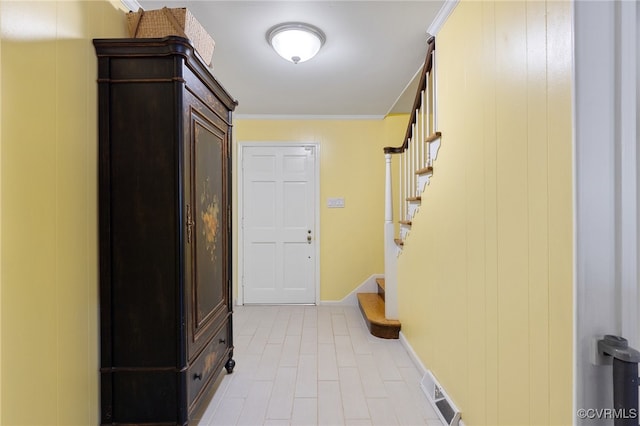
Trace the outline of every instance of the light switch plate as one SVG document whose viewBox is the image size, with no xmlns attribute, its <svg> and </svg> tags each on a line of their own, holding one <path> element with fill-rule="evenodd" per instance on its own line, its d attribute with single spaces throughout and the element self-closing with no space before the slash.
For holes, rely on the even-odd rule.
<svg viewBox="0 0 640 426">
<path fill-rule="evenodd" d="M 330 208 L 344 208 L 345 206 L 345 199 L 342 197 L 338 198 L 328 198 L 327 201 L 327 207 Z"/>
</svg>

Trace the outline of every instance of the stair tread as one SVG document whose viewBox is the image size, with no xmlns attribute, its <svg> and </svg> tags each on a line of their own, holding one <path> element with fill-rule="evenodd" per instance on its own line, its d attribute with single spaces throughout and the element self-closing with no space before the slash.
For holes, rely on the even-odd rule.
<svg viewBox="0 0 640 426">
<path fill-rule="evenodd" d="M 408 220 L 401 220 L 403 221 L 399 221 L 400 225 L 412 226 L 410 225 L 412 225 L 412 221 Z"/>
<path fill-rule="evenodd" d="M 409 197 L 406 199 L 408 202 L 421 201 L 421 196 L 415 196 L 413 197 Z"/>
<path fill-rule="evenodd" d="M 399 246 L 400 247 L 404 246 L 404 241 L 401 239 L 398 238 L 394 239 L 395 244 Z"/>
<path fill-rule="evenodd" d="M 385 290 L 385 279 L 383 278 L 376 278 L 376 282 L 378 286 L 382 288 L 382 290 Z"/>
<path fill-rule="evenodd" d="M 441 132 L 437 131 L 428 136 L 425 140 L 425 143 L 430 143 L 435 141 L 441 138 L 442 135 Z"/>
<path fill-rule="evenodd" d="M 433 173 L 433 167 L 431 166 L 427 166 L 429 167 L 426 167 L 419 169 L 415 172 L 417 176 L 418 175 L 431 174 Z"/>
<path fill-rule="evenodd" d="M 376 293 L 358 293 L 357 296 L 361 307 L 368 321 L 374 324 L 382 326 L 388 326 L 399 327 L 401 323 L 397 320 L 393 320 L 385 318 L 385 304 L 381 297 Z"/>
</svg>

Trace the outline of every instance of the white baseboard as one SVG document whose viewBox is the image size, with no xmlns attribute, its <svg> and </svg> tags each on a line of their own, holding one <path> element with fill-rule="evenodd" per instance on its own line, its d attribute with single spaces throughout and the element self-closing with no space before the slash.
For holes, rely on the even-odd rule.
<svg viewBox="0 0 640 426">
<path fill-rule="evenodd" d="M 406 338 L 401 330 L 399 333 L 399 338 L 400 342 L 407 352 L 410 358 L 423 377 L 426 374 L 428 370 L 424 365 Z"/>
<path fill-rule="evenodd" d="M 333 301 L 320 301 L 320 305 L 335 305 L 339 306 L 343 305 L 352 306 L 357 306 L 358 303 L 357 298 L 357 293 L 377 293 L 378 289 L 377 288 L 376 279 L 385 277 L 383 274 L 373 274 L 357 287 L 350 293 L 341 300 Z"/>
<path fill-rule="evenodd" d="M 450 398 L 435 379 L 432 372 L 426 368 L 404 335 L 400 330 L 399 338 L 400 342 L 407 352 L 410 358 L 422 376 L 421 384 L 421 388 L 432 406 L 438 415 L 443 426 L 465 426 L 460 417 L 460 412 L 453 403 Z M 438 387 L 441 397 L 440 399 L 446 399 L 454 413 L 448 422 L 442 414 L 434 399 L 433 390 L 434 386 Z"/>
<path fill-rule="evenodd" d="M 384 274 L 373 274 L 346 296 L 343 299 L 334 301 L 320 301 L 318 305 L 349 306 L 358 306 L 357 295 L 359 293 L 377 293 L 378 290 L 376 280 L 378 278 L 384 278 Z M 238 299 L 236 297 L 232 305 L 241 306 Z"/>
</svg>

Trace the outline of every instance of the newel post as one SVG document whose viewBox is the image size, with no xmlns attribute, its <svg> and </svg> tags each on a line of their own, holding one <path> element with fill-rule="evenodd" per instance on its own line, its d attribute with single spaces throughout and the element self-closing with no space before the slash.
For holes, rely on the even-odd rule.
<svg viewBox="0 0 640 426">
<path fill-rule="evenodd" d="M 391 163 L 392 155 L 389 153 L 385 153 L 385 180 L 386 178 L 385 187 L 385 224 L 389 223 L 393 223 L 393 214 L 392 191 Z"/>
<path fill-rule="evenodd" d="M 391 166 L 392 154 L 385 151 L 385 213 L 384 236 L 385 258 L 384 256 L 385 292 L 385 318 L 398 320 L 397 273 L 397 248 L 394 241 L 395 231 L 393 221 L 392 181 L 391 172 Z"/>
</svg>

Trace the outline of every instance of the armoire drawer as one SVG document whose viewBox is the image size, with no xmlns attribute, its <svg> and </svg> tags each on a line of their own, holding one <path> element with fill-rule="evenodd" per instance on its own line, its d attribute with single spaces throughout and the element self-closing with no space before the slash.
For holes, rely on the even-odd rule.
<svg viewBox="0 0 640 426">
<path fill-rule="evenodd" d="M 189 407 L 196 400 L 202 388 L 206 386 L 210 380 L 215 380 L 226 361 L 226 354 L 228 346 L 228 326 L 226 320 L 223 325 L 191 365 L 188 370 L 187 381 L 187 394 Z"/>
</svg>

